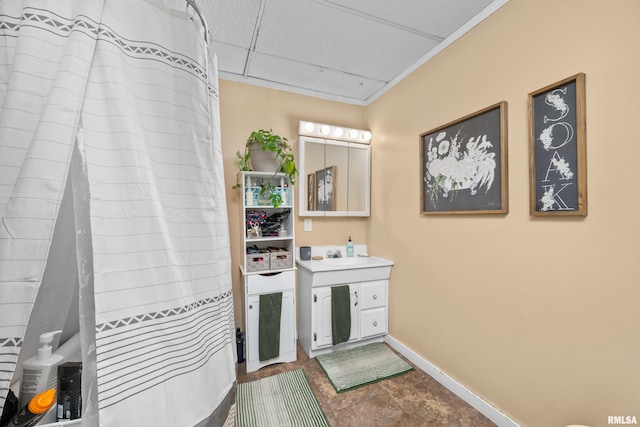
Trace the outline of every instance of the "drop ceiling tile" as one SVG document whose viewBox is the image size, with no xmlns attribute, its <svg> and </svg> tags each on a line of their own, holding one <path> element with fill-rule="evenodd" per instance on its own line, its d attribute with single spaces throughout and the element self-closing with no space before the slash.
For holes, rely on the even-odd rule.
<svg viewBox="0 0 640 427">
<path fill-rule="evenodd" d="M 436 44 L 435 40 L 348 12 L 311 0 L 267 0 L 259 34 L 255 48 L 256 52 L 311 64 L 324 68 L 365 76 L 378 80 L 389 81 Z"/>
<path fill-rule="evenodd" d="M 285 84 L 297 88 L 299 92 L 310 91 L 345 99 L 364 101 L 372 94 L 384 86 L 385 82 L 351 74 L 342 73 L 308 64 L 262 54 L 253 53 L 247 77 L 254 78 L 281 84 Z"/>
<path fill-rule="evenodd" d="M 239 47 L 249 48 L 252 40 L 260 6 L 260 0 L 196 0 L 196 4 L 204 17 L 207 23 L 208 28 L 214 40 Z M 164 0 L 167 5 L 172 8 L 183 12 L 188 10 L 191 16 L 194 12 L 187 6 L 186 0 Z"/>
<path fill-rule="evenodd" d="M 327 2 L 335 7 L 367 15 L 395 23 L 399 25 L 419 31 L 423 33 L 445 38 L 470 19 L 491 4 L 493 0 L 406 0 L 382 1 L 360 0 L 317 0 Z"/>
<path fill-rule="evenodd" d="M 208 27 L 213 39 L 228 44 L 249 49 L 251 44 L 260 6 L 260 0 L 202 0 L 197 3 L 200 10 L 206 18 Z"/>
<path fill-rule="evenodd" d="M 219 71 L 242 75 L 247 61 L 248 49 L 245 49 L 223 43 L 218 42 L 214 40 L 211 44 L 211 47 L 217 58 L 218 67 Z"/>
</svg>

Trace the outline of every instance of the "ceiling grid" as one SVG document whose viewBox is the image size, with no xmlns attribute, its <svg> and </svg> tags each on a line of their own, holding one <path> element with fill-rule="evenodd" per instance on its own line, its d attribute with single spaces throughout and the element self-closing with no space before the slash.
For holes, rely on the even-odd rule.
<svg viewBox="0 0 640 427">
<path fill-rule="evenodd" d="M 508 2 L 508 0 L 397 0 L 393 2 L 381 0 L 197 0 L 211 33 L 211 45 L 218 58 L 219 78 L 366 106 L 407 75 Z M 171 7 L 184 10 L 184 0 L 165 0 Z"/>
</svg>

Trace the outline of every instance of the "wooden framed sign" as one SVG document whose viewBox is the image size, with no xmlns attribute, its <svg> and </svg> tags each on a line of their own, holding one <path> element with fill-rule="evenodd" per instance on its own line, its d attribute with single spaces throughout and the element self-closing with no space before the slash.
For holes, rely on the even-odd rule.
<svg viewBox="0 0 640 427">
<path fill-rule="evenodd" d="M 529 94 L 529 119 L 530 135 L 529 139 L 530 155 L 529 163 L 530 175 L 530 214 L 534 216 L 570 215 L 577 216 L 587 216 L 586 136 L 585 79 L 585 74 L 580 73 Z"/>
<path fill-rule="evenodd" d="M 316 191 L 315 186 L 315 173 L 307 174 L 307 210 L 312 211 L 316 210 L 316 199 L 315 195 Z"/>
<path fill-rule="evenodd" d="M 508 213 L 507 144 L 507 103 L 503 101 L 420 135 L 421 167 L 421 214 L 504 214 Z"/>
</svg>

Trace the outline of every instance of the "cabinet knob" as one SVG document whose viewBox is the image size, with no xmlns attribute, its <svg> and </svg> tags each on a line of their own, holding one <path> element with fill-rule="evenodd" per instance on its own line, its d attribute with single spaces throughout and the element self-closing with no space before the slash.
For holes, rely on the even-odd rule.
<svg viewBox="0 0 640 427">
<path fill-rule="evenodd" d="M 377 326 L 378 322 L 376 321 L 374 321 L 373 324 L 373 326 Z"/>
<path fill-rule="evenodd" d="M 373 297 L 374 300 L 378 299 L 377 298 L 377 294 L 374 294 Z"/>
<path fill-rule="evenodd" d="M 254 307 L 251 305 L 249 305 L 249 309 L 252 309 Z"/>
</svg>

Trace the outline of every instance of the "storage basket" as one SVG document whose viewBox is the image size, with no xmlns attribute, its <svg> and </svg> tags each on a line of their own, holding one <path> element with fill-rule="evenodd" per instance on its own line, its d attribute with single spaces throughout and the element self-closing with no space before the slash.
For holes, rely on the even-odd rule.
<svg viewBox="0 0 640 427">
<path fill-rule="evenodd" d="M 252 253 L 246 255 L 246 272 L 254 272 L 258 271 L 269 270 L 270 264 L 270 253 Z"/>
<path fill-rule="evenodd" d="M 279 251 L 272 252 L 268 255 L 270 255 L 270 266 L 271 270 L 293 268 L 293 260 L 292 251 L 287 251 L 281 250 Z"/>
</svg>

